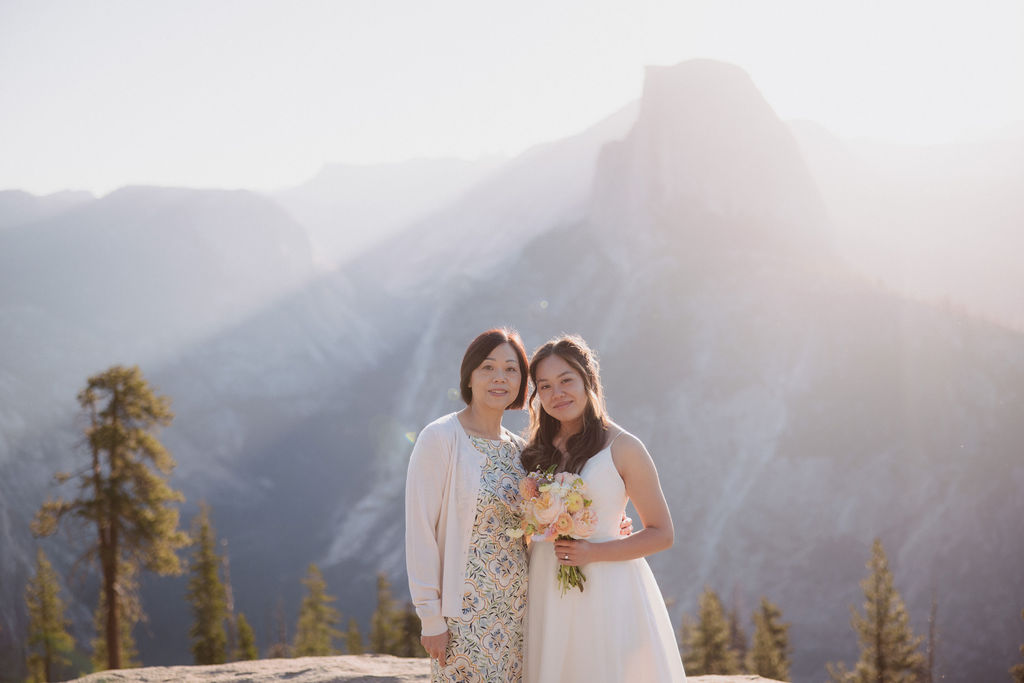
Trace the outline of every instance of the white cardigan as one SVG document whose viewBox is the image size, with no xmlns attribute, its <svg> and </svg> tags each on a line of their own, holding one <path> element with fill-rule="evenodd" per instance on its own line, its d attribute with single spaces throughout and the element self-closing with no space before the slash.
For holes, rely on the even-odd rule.
<svg viewBox="0 0 1024 683">
<path fill-rule="evenodd" d="M 481 473 L 486 458 L 470 441 L 455 412 L 433 421 L 421 431 L 413 448 L 407 471 L 406 492 L 406 530 L 405 534 L 407 571 L 411 598 L 421 622 L 423 636 L 437 635 L 447 631 L 446 617 L 460 616 L 469 544 L 475 518 Z M 503 432 L 522 446 L 522 439 L 503 428 Z"/>
</svg>

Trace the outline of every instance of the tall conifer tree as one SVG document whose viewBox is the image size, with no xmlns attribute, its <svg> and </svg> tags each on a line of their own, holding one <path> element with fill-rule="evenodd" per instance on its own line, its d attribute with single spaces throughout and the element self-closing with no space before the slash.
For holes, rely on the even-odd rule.
<svg viewBox="0 0 1024 683">
<path fill-rule="evenodd" d="M 201 665 L 225 663 L 226 657 L 226 636 L 225 625 L 227 614 L 225 589 L 218 572 L 220 561 L 216 551 L 216 536 L 210 518 L 209 506 L 203 502 L 193 525 L 193 535 L 195 546 L 192 562 L 192 576 L 189 581 L 187 594 L 194 620 L 189 632 L 192 642 L 191 647 L 195 663 Z"/>
<path fill-rule="evenodd" d="M 720 600 L 712 589 L 707 586 L 699 599 L 699 613 L 696 622 L 685 616 L 682 631 L 683 659 L 685 671 L 694 675 L 723 674 L 739 674 L 739 662 L 735 652 L 730 645 L 729 625 Z"/>
<path fill-rule="evenodd" d="M 158 428 L 169 425 L 173 417 L 167 398 L 154 394 L 138 367 L 115 366 L 90 378 L 77 398 L 87 421 L 85 433 L 91 461 L 80 476 L 78 497 L 70 501 L 60 499 L 47 501 L 37 514 L 33 524 L 33 532 L 42 536 L 54 534 L 62 518 L 69 514 L 95 529 L 97 539 L 86 551 L 86 556 L 98 561 L 101 572 L 104 643 L 108 668 L 124 667 L 121 638 L 124 621 L 119 615 L 129 583 L 124 580 L 123 573 L 143 568 L 162 574 L 180 573 L 180 562 L 175 550 L 188 542 L 187 535 L 178 530 L 178 510 L 172 504 L 184 498 L 167 484 L 167 477 L 176 464 L 154 434 Z M 56 477 L 61 484 L 72 477 L 60 472 Z"/>
<path fill-rule="evenodd" d="M 301 605 L 294 648 L 295 656 L 317 656 L 334 655 L 339 653 L 333 644 L 334 640 L 341 637 L 342 633 L 336 627 L 341 623 L 341 614 L 330 604 L 337 599 L 327 594 L 326 585 L 321 572 L 316 564 L 310 564 L 307 576 L 302 582 L 306 587 L 308 592 Z"/>
<path fill-rule="evenodd" d="M 74 641 L 68 630 L 70 623 L 65 614 L 65 605 L 59 594 L 59 584 L 57 575 L 41 547 L 37 552 L 35 574 L 26 587 L 25 596 L 29 617 L 27 644 L 30 652 L 28 664 L 30 672 L 35 672 L 45 681 L 58 680 L 58 674 L 70 661 L 69 655 L 74 647 Z"/>
<path fill-rule="evenodd" d="M 747 668 L 749 672 L 771 679 L 789 680 L 790 652 L 788 633 L 789 625 L 781 622 L 781 612 L 777 606 L 762 596 L 759 608 L 755 611 L 753 619 L 755 625 L 753 645 L 747 659 Z"/>
<path fill-rule="evenodd" d="M 137 649 L 133 635 L 134 628 L 144 617 L 138 596 L 137 583 L 134 567 L 124 566 L 118 572 L 120 584 L 124 590 L 117 596 L 118 606 L 116 611 L 118 622 L 118 637 L 122 669 L 135 668 L 140 666 Z M 94 671 L 110 669 L 107 642 L 106 622 L 109 612 L 106 608 L 106 594 L 101 591 L 98 604 L 94 614 L 94 626 L 97 634 L 91 643 L 93 650 L 91 662 Z"/>
<path fill-rule="evenodd" d="M 377 576 L 377 606 L 371 618 L 369 651 L 380 654 L 395 654 L 402 649 L 402 617 L 396 606 L 390 590 L 390 583 L 385 573 L 379 572 Z"/>
<path fill-rule="evenodd" d="M 861 583 L 865 598 L 862 615 L 851 605 L 851 623 L 858 636 L 861 649 L 860 658 L 852 671 L 847 671 L 843 665 L 827 665 L 832 681 L 852 681 L 858 683 L 916 683 L 923 670 L 924 659 L 918 649 L 923 638 L 914 636 L 903 600 L 894 587 L 893 579 L 881 541 L 876 537 L 868 564 L 869 574 Z"/>
<path fill-rule="evenodd" d="M 399 616 L 400 622 L 400 636 L 397 650 L 394 654 L 403 657 L 426 657 L 427 654 L 420 641 L 421 629 L 421 623 L 412 603 L 407 601 Z"/>
<path fill-rule="evenodd" d="M 229 554 L 227 540 L 222 538 L 221 543 L 223 549 L 221 558 L 224 587 L 226 600 L 226 613 L 227 617 L 226 628 L 226 650 L 233 659 L 239 650 L 237 620 L 235 614 L 235 607 L 233 591 L 231 580 Z"/>
<path fill-rule="evenodd" d="M 921 679 L 922 683 L 934 683 L 935 678 L 936 660 L 936 654 L 939 639 L 937 621 L 937 616 L 938 604 L 936 591 L 933 586 L 931 593 L 931 604 L 928 623 L 928 633 L 923 664 L 923 671 Z"/>
<path fill-rule="evenodd" d="M 238 643 L 238 647 L 234 657 L 237 661 L 246 661 L 259 659 L 258 651 L 256 646 L 254 633 L 248 621 L 243 613 L 239 613 L 237 619 Z"/>
<path fill-rule="evenodd" d="M 365 650 L 365 645 L 358 624 L 354 618 L 350 618 L 345 636 L 345 646 L 348 654 L 363 654 Z"/>
<path fill-rule="evenodd" d="M 736 654 L 738 664 L 743 664 L 747 660 L 748 646 L 747 635 L 742 625 L 739 609 L 734 601 L 734 606 L 728 611 L 728 616 L 730 647 Z"/>
<path fill-rule="evenodd" d="M 288 641 L 287 629 L 287 625 L 283 600 L 279 598 L 275 606 L 272 617 L 272 637 L 273 639 L 266 652 L 266 657 L 271 658 L 284 658 L 292 656 L 292 648 Z"/>
</svg>

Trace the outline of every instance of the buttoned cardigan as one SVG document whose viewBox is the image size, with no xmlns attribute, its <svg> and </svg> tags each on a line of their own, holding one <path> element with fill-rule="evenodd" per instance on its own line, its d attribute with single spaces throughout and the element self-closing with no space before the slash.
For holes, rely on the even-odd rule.
<svg viewBox="0 0 1024 683">
<path fill-rule="evenodd" d="M 474 522 L 481 475 L 486 458 L 473 444 L 454 412 L 427 424 L 416 439 L 408 465 L 405 495 L 405 538 L 407 570 L 411 599 L 421 622 L 423 636 L 437 635 L 447 630 L 446 617 L 460 616 L 468 552 Z M 504 434 L 522 447 L 521 438 L 502 428 Z"/>
</svg>

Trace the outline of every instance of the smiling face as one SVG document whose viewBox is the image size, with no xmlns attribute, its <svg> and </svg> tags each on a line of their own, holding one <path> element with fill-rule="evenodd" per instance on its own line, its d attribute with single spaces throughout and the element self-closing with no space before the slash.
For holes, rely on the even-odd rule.
<svg viewBox="0 0 1024 683">
<path fill-rule="evenodd" d="M 519 359 L 515 351 L 509 343 L 502 343 L 493 349 L 470 375 L 469 383 L 473 404 L 496 410 L 504 410 L 517 399 L 523 379 Z"/>
<path fill-rule="evenodd" d="M 535 382 L 537 396 L 544 411 L 557 420 L 572 431 L 572 427 L 581 423 L 589 401 L 588 392 L 583 377 L 572 365 L 559 355 L 553 354 L 540 361 L 536 368 Z"/>
</svg>

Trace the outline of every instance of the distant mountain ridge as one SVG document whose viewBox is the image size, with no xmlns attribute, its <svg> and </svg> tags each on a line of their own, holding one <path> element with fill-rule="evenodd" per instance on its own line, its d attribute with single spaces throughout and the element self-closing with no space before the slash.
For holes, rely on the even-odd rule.
<svg viewBox="0 0 1024 683">
<path fill-rule="evenodd" d="M 385 237 L 395 233 L 421 217 L 456 201 L 460 195 L 501 167 L 505 160 L 495 158 L 472 162 L 454 159 L 423 159 L 400 163 L 367 165 L 331 164 L 324 167 L 310 180 L 298 186 L 269 194 L 301 223 L 309 232 L 315 259 L 326 269 L 349 260 Z"/>
<path fill-rule="evenodd" d="M 0 229 L 32 222 L 48 218 L 67 210 L 94 200 L 93 195 L 87 192 L 77 191 L 62 191 L 43 196 L 34 195 L 27 192 L 15 190 L 1 190 L 0 195 Z"/>
<path fill-rule="evenodd" d="M 1024 544 L 1017 530 L 1024 471 L 1020 458 L 1024 341 L 1019 334 L 949 310 L 913 302 L 875 285 L 839 261 L 831 216 L 791 134 L 736 67 L 699 60 L 653 71 L 642 102 L 589 134 L 539 149 L 337 271 L 316 278 L 143 370 L 173 400 L 178 419 L 163 437 L 181 464 L 175 480 L 188 494 L 186 520 L 201 497 L 212 503 L 216 529 L 229 542 L 236 602 L 264 637 L 278 596 L 294 609 L 306 565 L 319 561 L 344 613 L 364 619 L 370 613 L 374 572 L 383 568 L 403 590 L 401 494 L 412 432 L 461 404 L 452 396 L 463 346 L 477 332 L 496 323 L 517 325 L 531 347 L 562 331 L 580 332 L 599 350 L 612 417 L 645 441 L 658 465 L 676 525 L 676 547 L 650 558 L 677 623 L 707 583 L 749 613 L 761 594 L 778 603 L 792 627 L 795 681 L 821 679 L 824 663 L 856 656 L 847 605 L 856 604 L 872 537 L 881 536 L 920 634 L 932 587 L 938 589 L 942 669 L 949 680 L 997 679 L 1015 659 Z M 0 598 L 7 632 L 20 626 L 14 608 L 30 555 L 24 525 L 43 497 L 42 483 L 56 465 L 67 461 L 75 435 L 69 409 L 83 373 L 61 377 L 64 403 L 31 428 L 18 428 L 24 385 L 10 384 L 0 405 L 14 436 L 0 446 L 0 513 L 5 531 L 0 576 L 12 578 Z M 184 662 L 187 616 L 183 580 L 159 580 L 145 586 L 151 637 L 140 641 L 146 663 Z M 22 337 L 66 353 L 67 344 L 26 324 Z M 0 307 L 4 320 L 29 320 L 31 307 L 13 300 Z M 259 243 L 264 265 L 276 262 L 265 232 Z M 21 367 L 6 365 L 0 384 L 24 376 Z M 589 173 L 551 173 L 552 168 L 587 169 Z M 92 605 L 82 605 L 77 614 L 84 625 Z"/>
</svg>

